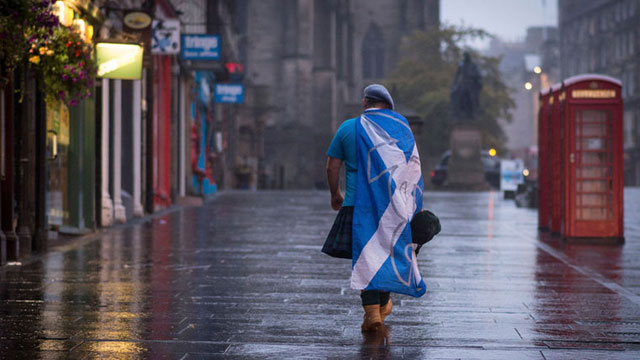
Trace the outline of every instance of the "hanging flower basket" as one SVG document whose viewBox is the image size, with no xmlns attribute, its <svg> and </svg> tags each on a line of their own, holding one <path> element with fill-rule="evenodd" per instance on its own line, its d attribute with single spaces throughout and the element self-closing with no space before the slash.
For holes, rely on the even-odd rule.
<svg viewBox="0 0 640 360">
<path fill-rule="evenodd" d="M 77 105 L 81 100 L 90 96 L 93 87 L 96 69 L 92 45 L 84 42 L 80 35 L 72 28 L 60 25 L 57 16 L 53 15 L 52 0 L 24 0 L 19 2 L 28 4 L 27 9 L 22 12 L 15 12 L 14 16 L 0 17 L 0 40 L 3 47 L 6 41 L 17 39 L 1 56 L 7 69 L 12 69 L 21 62 L 25 62 L 40 74 L 44 84 L 43 88 L 47 101 L 60 100 L 71 106 Z M 11 2 L 17 0 L 3 0 Z M 8 27 L 14 25 L 13 30 Z"/>
<path fill-rule="evenodd" d="M 92 50 L 91 45 L 85 43 L 77 33 L 68 28 L 61 26 L 54 30 L 52 36 L 46 38 L 40 37 L 33 41 L 29 50 L 29 62 L 38 68 L 42 76 L 47 100 L 60 100 L 72 106 L 77 105 L 81 100 L 90 96 L 93 86 L 96 69 L 95 63 L 92 57 Z"/>
</svg>

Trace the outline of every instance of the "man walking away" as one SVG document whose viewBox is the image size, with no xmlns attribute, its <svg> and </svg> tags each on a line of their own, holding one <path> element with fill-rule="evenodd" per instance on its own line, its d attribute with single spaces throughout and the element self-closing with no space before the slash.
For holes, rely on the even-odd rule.
<svg viewBox="0 0 640 360">
<path fill-rule="evenodd" d="M 362 304 L 365 312 L 361 330 L 366 331 L 375 331 L 381 326 L 385 318 L 392 310 L 391 291 L 417 296 L 423 295 L 425 288 L 418 271 L 414 252 L 412 261 L 403 265 L 407 236 L 411 245 L 410 229 L 407 225 L 413 215 L 421 209 L 422 179 L 419 172 L 419 160 L 414 139 L 406 119 L 393 111 L 394 104 L 391 96 L 383 85 L 374 84 L 366 87 L 363 93 L 363 114 L 359 117 L 347 120 L 338 129 L 327 151 L 327 179 L 331 195 L 331 208 L 339 211 L 322 250 L 332 257 L 353 259 L 352 288 L 360 289 Z M 346 190 L 344 196 L 339 187 L 339 172 L 344 162 L 346 173 Z M 376 231 L 378 227 L 387 228 L 393 222 L 393 231 Z M 392 272 L 385 263 L 392 263 Z M 389 194 L 393 189 L 394 194 L 389 200 Z M 381 174 L 371 174 L 372 169 Z"/>
</svg>

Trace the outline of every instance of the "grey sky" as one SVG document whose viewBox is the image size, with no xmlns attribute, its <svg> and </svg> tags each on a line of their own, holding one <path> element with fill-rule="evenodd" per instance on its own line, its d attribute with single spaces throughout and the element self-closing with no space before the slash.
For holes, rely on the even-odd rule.
<svg viewBox="0 0 640 360">
<path fill-rule="evenodd" d="M 480 28 L 507 41 L 524 40 L 527 27 L 544 25 L 551 26 L 557 26 L 557 0 L 441 0 L 441 21 L 447 24 L 458 25 L 462 24 L 476 28 Z M 470 44 L 479 48 L 487 46 L 488 41 Z"/>
</svg>

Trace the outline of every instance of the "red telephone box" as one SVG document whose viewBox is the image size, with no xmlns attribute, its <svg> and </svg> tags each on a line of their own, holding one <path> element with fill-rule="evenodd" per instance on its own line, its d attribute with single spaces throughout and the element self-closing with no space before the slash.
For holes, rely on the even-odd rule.
<svg viewBox="0 0 640 360">
<path fill-rule="evenodd" d="M 566 79 L 563 83 L 558 95 L 560 111 L 561 139 L 560 163 L 562 167 L 561 192 L 562 211 L 561 232 L 564 237 L 573 238 L 591 237 L 623 239 L 623 104 L 621 96 L 621 82 L 615 78 L 599 75 L 581 75 Z"/>
<path fill-rule="evenodd" d="M 538 115 L 539 147 L 539 229 L 548 229 L 567 238 L 611 238 L 623 241 L 623 137 L 621 83 L 616 79 L 600 75 L 581 75 L 569 78 L 546 91 L 540 93 L 541 108 Z"/>
</svg>

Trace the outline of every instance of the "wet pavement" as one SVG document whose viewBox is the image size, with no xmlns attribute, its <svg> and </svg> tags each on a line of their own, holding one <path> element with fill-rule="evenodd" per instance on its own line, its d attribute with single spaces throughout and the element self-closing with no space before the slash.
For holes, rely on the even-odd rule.
<svg viewBox="0 0 640 360">
<path fill-rule="evenodd" d="M 426 193 L 424 205 L 440 216 L 443 232 L 420 252 L 419 263 L 428 288 L 426 296 L 418 299 L 393 294 L 394 311 L 386 320 L 387 327 L 377 333 L 364 335 L 359 331 L 362 315 L 358 292 L 349 288 L 350 261 L 324 256 L 319 250 L 334 218 L 326 192 L 224 192 L 200 207 L 186 207 L 76 241 L 22 266 L 0 268 L 0 358 L 15 359 L 218 359 L 253 358 L 365 359 L 640 359 L 640 188 L 626 190 L 626 244 L 615 246 L 567 244 L 551 237 L 538 235 L 536 210 L 516 208 L 513 201 L 503 200 L 500 193 Z"/>
</svg>

